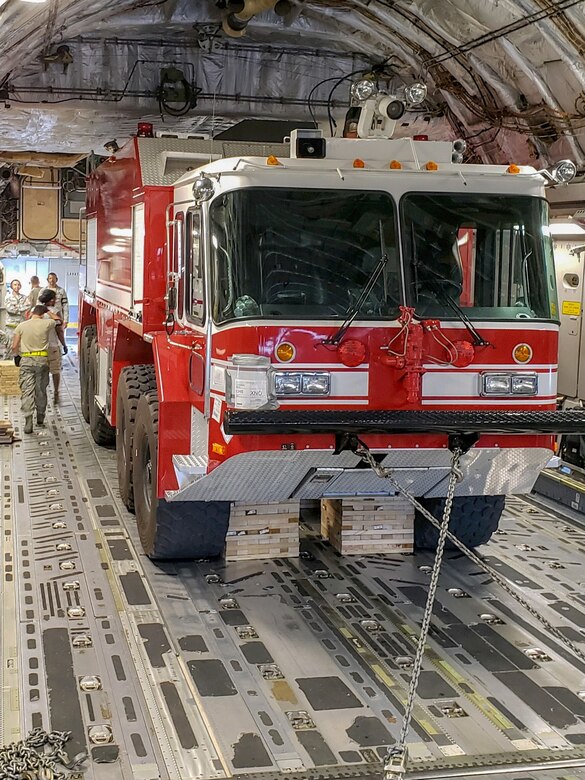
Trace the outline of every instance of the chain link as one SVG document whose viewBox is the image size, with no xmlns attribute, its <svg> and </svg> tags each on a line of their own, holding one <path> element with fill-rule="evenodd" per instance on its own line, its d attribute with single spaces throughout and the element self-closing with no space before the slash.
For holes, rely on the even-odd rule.
<svg viewBox="0 0 585 780">
<path fill-rule="evenodd" d="M 408 754 L 405 742 L 407 737 L 419 678 L 422 668 L 422 661 L 433 608 L 445 544 L 447 539 L 474 564 L 484 572 L 533 617 L 555 638 L 585 664 L 585 653 L 552 624 L 503 578 L 501 574 L 460 541 L 448 528 L 453 502 L 456 484 L 463 476 L 459 466 L 462 451 L 457 449 L 453 453 L 446 500 L 442 520 L 438 521 L 412 494 L 397 481 L 393 475 L 393 470 L 380 465 L 366 446 L 361 443 L 355 452 L 381 478 L 387 479 L 393 487 L 411 503 L 415 509 L 439 531 L 436 555 L 431 576 L 431 581 L 415 658 L 403 724 L 398 745 L 389 751 L 385 761 L 384 772 L 385 780 L 394 780 L 401 777 L 406 770 Z"/>
<path fill-rule="evenodd" d="M 74 780 L 75 776 L 79 777 L 80 767 L 88 758 L 87 752 L 79 753 L 72 761 L 64 749 L 66 743 L 70 738 L 72 732 L 64 732 L 56 731 L 48 732 L 38 727 L 29 732 L 25 739 L 0 747 L 0 780 Z M 72 774 L 62 770 L 72 770 Z"/>
</svg>

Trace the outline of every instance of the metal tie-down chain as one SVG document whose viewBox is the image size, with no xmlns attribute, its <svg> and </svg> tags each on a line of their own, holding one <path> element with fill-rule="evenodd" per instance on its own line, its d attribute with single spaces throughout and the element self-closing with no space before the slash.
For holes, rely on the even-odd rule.
<svg viewBox="0 0 585 780">
<path fill-rule="evenodd" d="M 406 741 L 409 732 L 419 680 L 422 669 L 425 648 L 432 617 L 433 608 L 436 595 L 455 491 L 457 482 L 463 478 L 459 466 L 462 451 L 460 447 L 455 447 L 453 452 L 445 505 L 440 525 L 435 521 L 439 528 L 437 547 L 430 580 L 427 598 L 414 660 L 402 726 L 397 746 L 389 750 L 384 760 L 384 780 L 394 780 L 401 777 L 406 772 L 408 756 Z M 394 486 L 396 484 L 390 470 L 379 465 L 367 447 L 361 443 L 356 452 L 372 469 L 379 477 L 389 479 Z"/>
<path fill-rule="evenodd" d="M 421 633 L 418 641 L 404 717 L 398 745 L 388 751 L 384 764 L 384 780 L 399 780 L 406 771 L 408 756 L 406 743 L 412 715 L 418 682 L 422 668 L 425 646 L 431 620 L 445 544 L 447 539 L 492 579 L 546 629 L 553 636 L 583 662 L 585 662 L 585 653 L 552 624 L 503 578 L 501 574 L 482 559 L 455 536 L 448 528 L 456 485 L 463 475 L 459 467 L 463 451 L 460 446 L 454 445 L 446 501 L 442 517 L 440 522 L 405 488 L 394 478 L 392 469 L 380 465 L 364 443 L 358 440 L 358 445 L 353 451 L 381 478 L 387 479 L 398 492 L 410 501 L 413 507 L 439 531 L 436 555 L 431 575 L 429 590 L 421 627 Z"/>
<path fill-rule="evenodd" d="M 65 751 L 64 747 L 72 732 L 64 732 L 56 731 L 48 732 L 40 728 L 34 728 L 25 739 L 0 747 L 0 780 L 83 780 L 83 771 L 80 766 L 89 758 L 87 752 L 80 752 L 72 760 Z"/>
</svg>

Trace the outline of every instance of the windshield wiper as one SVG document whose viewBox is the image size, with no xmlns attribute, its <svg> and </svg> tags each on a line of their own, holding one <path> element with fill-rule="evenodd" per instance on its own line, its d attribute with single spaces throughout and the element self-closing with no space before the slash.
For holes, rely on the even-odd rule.
<svg viewBox="0 0 585 780">
<path fill-rule="evenodd" d="M 377 264 L 370 274 L 361 294 L 356 302 L 350 306 L 346 313 L 344 321 L 334 334 L 326 338 L 322 343 L 326 345 L 338 345 L 353 322 L 356 318 L 381 274 L 384 270 L 389 260 L 387 253 L 384 252 Z"/>
<path fill-rule="evenodd" d="M 389 259 L 386 248 L 382 220 L 379 220 L 380 252 L 380 259 L 370 274 L 357 301 L 349 307 L 345 315 L 344 321 L 335 333 L 323 341 L 322 343 L 326 345 L 337 345 L 341 340 L 359 313 L 379 277 L 384 271 Z M 384 285 L 384 297 L 386 300 L 386 282 Z"/>
<path fill-rule="evenodd" d="M 477 330 L 473 324 L 469 319 L 463 310 L 451 295 L 444 290 L 438 280 L 426 278 L 425 282 L 449 307 L 463 324 L 473 340 L 474 346 L 491 346 L 490 342 L 486 341 Z"/>
</svg>

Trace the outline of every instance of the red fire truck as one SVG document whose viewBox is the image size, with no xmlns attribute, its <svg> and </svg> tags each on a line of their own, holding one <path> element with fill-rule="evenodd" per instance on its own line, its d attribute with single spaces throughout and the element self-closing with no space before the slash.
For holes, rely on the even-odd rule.
<svg viewBox="0 0 585 780">
<path fill-rule="evenodd" d="M 392 495 L 396 490 L 363 462 L 364 447 L 412 495 L 435 514 L 444 503 L 454 445 L 465 450 L 449 529 L 470 547 L 487 541 L 497 527 L 506 494 L 528 492 L 553 453 L 553 432 L 585 430 L 583 411 L 555 411 L 557 366 L 558 314 L 544 185 L 570 179 L 575 167 L 567 160 L 540 174 L 531 167 L 463 164 L 464 143 L 391 138 L 401 100 L 370 91 L 350 109 L 343 138 L 324 139 L 317 130 L 297 130 L 285 145 L 155 138 L 149 125 L 100 166 L 89 179 L 79 320 L 80 375 L 83 411 L 97 444 L 116 444 L 120 492 L 127 507 L 135 512 L 143 548 L 153 558 L 207 557 L 221 554 L 228 526 L 230 502 L 262 502 L 329 497 Z M 433 547 L 437 531 L 419 516 L 414 537 L 419 547 Z"/>
</svg>

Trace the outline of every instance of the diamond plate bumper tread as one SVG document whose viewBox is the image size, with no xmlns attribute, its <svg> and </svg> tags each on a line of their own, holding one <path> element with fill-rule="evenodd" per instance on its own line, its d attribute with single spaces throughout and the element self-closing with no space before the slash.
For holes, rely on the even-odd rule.
<svg viewBox="0 0 585 780">
<path fill-rule="evenodd" d="M 585 410 L 573 409 L 560 411 L 414 411 L 386 410 L 358 412 L 353 410 L 343 411 L 302 410 L 286 411 L 227 411 L 223 426 L 228 434 L 251 434 L 346 433 L 362 434 L 373 433 L 441 433 L 550 434 L 585 433 Z"/>
</svg>

